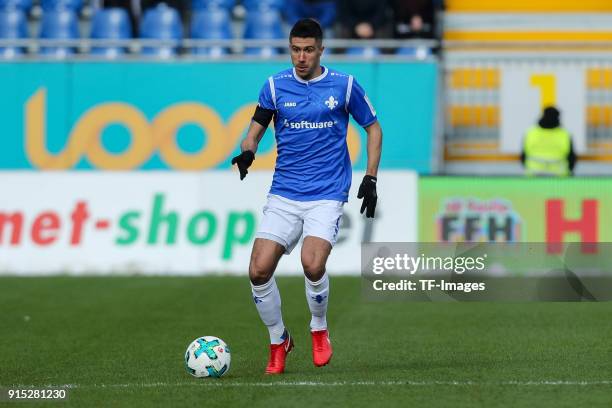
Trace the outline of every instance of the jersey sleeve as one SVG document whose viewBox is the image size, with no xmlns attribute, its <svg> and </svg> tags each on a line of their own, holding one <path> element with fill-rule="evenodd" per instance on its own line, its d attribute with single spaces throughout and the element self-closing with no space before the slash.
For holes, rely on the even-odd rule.
<svg viewBox="0 0 612 408">
<path fill-rule="evenodd" d="M 347 107 L 349 112 L 360 126 L 365 127 L 369 126 L 377 120 L 376 112 L 368 98 L 363 88 L 354 80 L 349 85 L 352 87 L 348 93 L 349 98 Z"/>
<path fill-rule="evenodd" d="M 259 95 L 258 104 L 261 108 L 272 110 L 276 110 L 275 103 L 275 98 L 272 91 L 273 87 L 273 83 L 271 77 L 262 87 Z"/>
</svg>

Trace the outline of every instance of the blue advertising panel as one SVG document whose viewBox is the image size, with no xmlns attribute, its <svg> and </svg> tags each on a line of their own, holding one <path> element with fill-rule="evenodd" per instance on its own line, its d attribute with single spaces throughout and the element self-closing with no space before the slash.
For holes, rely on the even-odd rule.
<svg viewBox="0 0 612 408">
<path fill-rule="evenodd" d="M 239 144 L 249 124 L 259 91 L 269 76 L 288 67 L 288 63 L 276 62 L 123 62 L 39 62 L 0 63 L 0 82 L 3 96 L 0 100 L 0 113 L 4 130 L 0 139 L 0 169 L 65 170 L 81 169 L 98 170 L 195 170 L 229 168 L 231 157 L 239 151 Z M 438 84 L 437 64 L 433 62 L 348 62 L 330 62 L 330 67 L 353 75 L 364 88 L 377 111 L 384 133 L 382 169 L 412 169 L 424 174 L 431 173 L 437 88 Z M 355 169 L 361 170 L 366 167 L 366 133 L 352 120 L 348 138 L 349 148 Z M 262 142 L 254 168 L 273 169 L 276 152 L 271 129 Z"/>
</svg>

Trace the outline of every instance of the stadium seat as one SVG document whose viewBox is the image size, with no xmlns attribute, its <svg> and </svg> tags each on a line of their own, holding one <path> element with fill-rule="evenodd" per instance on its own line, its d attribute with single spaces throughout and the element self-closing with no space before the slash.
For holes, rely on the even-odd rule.
<svg viewBox="0 0 612 408">
<path fill-rule="evenodd" d="M 277 10 L 281 10 L 285 4 L 285 0 L 243 0 L 243 5 L 247 10 L 248 12 L 256 10 L 271 10 L 269 9 Z"/>
<path fill-rule="evenodd" d="M 266 39 L 275 40 L 284 38 L 280 11 L 272 9 L 266 10 L 252 10 L 248 12 L 245 24 L 243 39 Z M 246 55 L 258 55 L 267 57 L 279 54 L 279 50 L 274 47 L 247 47 L 245 51 Z"/>
<path fill-rule="evenodd" d="M 211 9 L 224 9 L 228 11 L 232 9 L 235 4 L 235 0 L 192 0 L 192 9 L 194 13 L 200 10 Z"/>
<path fill-rule="evenodd" d="M 287 23 L 292 26 L 299 20 L 303 18 L 314 18 L 319 22 L 323 29 L 331 28 L 335 22 L 336 18 L 336 3 L 332 1 L 311 2 L 304 0 L 286 0 L 285 5 L 283 10 Z"/>
<path fill-rule="evenodd" d="M 176 9 L 168 7 L 165 3 L 161 3 L 155 7 L 149 9 L 145 12 L 140 29 L 140 38 L 145 39 L 170 40 L 181 40 L 183 33 L 183 28 L 179 13 Z M 141 53 L 145 55 L 163 58 L 170 57 L 177 54 L 177 46 L 170 45 L 166 46 L 144 46 Z"/>
<path fill-rule="evenodd" d="M 24 11 L 19 9 L 9 9 L 5 10 L 0 10 L 0 39 L 6 40 L 11 39 L 23 39 L 28 38 L 27 21 Z M 0 47 L 0 58 L 13 58 L 22 55 L 25 51 L 24 47 L 11 46 L 9 47 Z"/>
<path fill-rule="evenodd" d="M 76 39 L 80 38 L 78 26 L 78 18 L 75 11 L 70 9 L 62 9 L 58 10 L 50 10 L 43 13 L 40 31 L 40 38 L 44 40 L 46 39 L 67 40 Z M 64 57 L 72 54 L 76 51 L 74 47 L 62 46 L 42 46 L 40 52 L 41 55 L 60 57 Z"/>
<path fill-rule="evenodd" d="M 367 58 L 373 58 L 381 54 L 380 49 L 379 49 L 375 47 L 361 47 L 355 46 L 357 47 L 352 47 L 348 49 L 347 48 L 346 54 L 351 56 L 355 56 Z"/>
<path fill-rule="evenodd" d="M 431 48 L 423 46 L 416 47 L 401 47 L 396 50 L 396 55 L 400 56 L 404 56 L 411 57 L 418 59 L 424 59 L 432 55 Z"/>
<path fill-rule="evenodd" d="M 32 0 L 0 0 L 0 10 L 15 9 L 15 8 L 20 9 L 26 12 L 27 12 L 31 9 L 32 5 Z"/>
<path fill-rule="evenodd" d="M 191 23 L 191 38 L 196 39 L 232 39 L 230 12 L 226 9 L 220 8 L 214 9 L 201 9 L 193 12 Z M 216 46 L 214 47 L 197 47 L 193 49 L 193 54 L 213 56 L 215 57 L 225 55 L 230 51 L 225 47 Z"/>
<path fill-rule="evenodd" d="M 41 4 L 43 12 L 64 9 L 70 9 L 76 11 L 80 11 L 83 5 L 83 0 L 41 0 Z"/>
<path fill-rule="evenodd" d="M 97 39 L 124 40 L 131 38 L 132 29 L 128 11 L 122 8 L 107 8 L 105 9 L 97 9 L 94 13 L 92 21 L 91 39 Z M 126 48 L 117 46 L 94 46 L 91 51 L 92 55 L 104 56 L 108 58 L 114 58 L 126 53 Z"/>
</svg>

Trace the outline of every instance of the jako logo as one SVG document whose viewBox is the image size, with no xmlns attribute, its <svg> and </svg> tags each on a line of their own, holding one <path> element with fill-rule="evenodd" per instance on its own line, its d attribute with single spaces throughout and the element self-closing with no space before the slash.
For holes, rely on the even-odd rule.
<svg viewBox="0 0 612 408">
<path fill-rule="evenodd" d="M 285 102 L 284 105 L 284 107 L 296 107 L 297 105 L 297 103 L 295 102 Z"/>
<path fill-rule="evenodd" d="M 306 121 L 294 122 L 288 122 L 285 118 L 284 126 L 293 129 L 317 129 L 328 128 L 332 127 L 335 123 L 334 121 L 318 122 L 310 122 Z"/>
</svg>

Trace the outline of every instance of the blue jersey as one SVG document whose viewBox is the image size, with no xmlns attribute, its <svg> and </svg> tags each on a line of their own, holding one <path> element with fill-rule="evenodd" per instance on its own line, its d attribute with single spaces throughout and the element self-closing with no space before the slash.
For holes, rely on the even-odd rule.
<svg viewBox="0 0 612 408">
<path fill-rule="evenodd" d="M 322 75 L 307 81 L 299 78 L 293 68 L 283 71 L 269 78 L 262 88 L 259 97 L 259 106 L 275 111 L 274 124 L 278 155 L 270 193 L 298 201 L 309 201 L 327 199 L 347 202 L 351 181 L 351 166 L 346 139 L 350 113 L 359 125 L 366 128 L 377 120 L 375 111 L 367 98 L 363 89 L 352 76 L 322 67 Z"/>
</svg>

